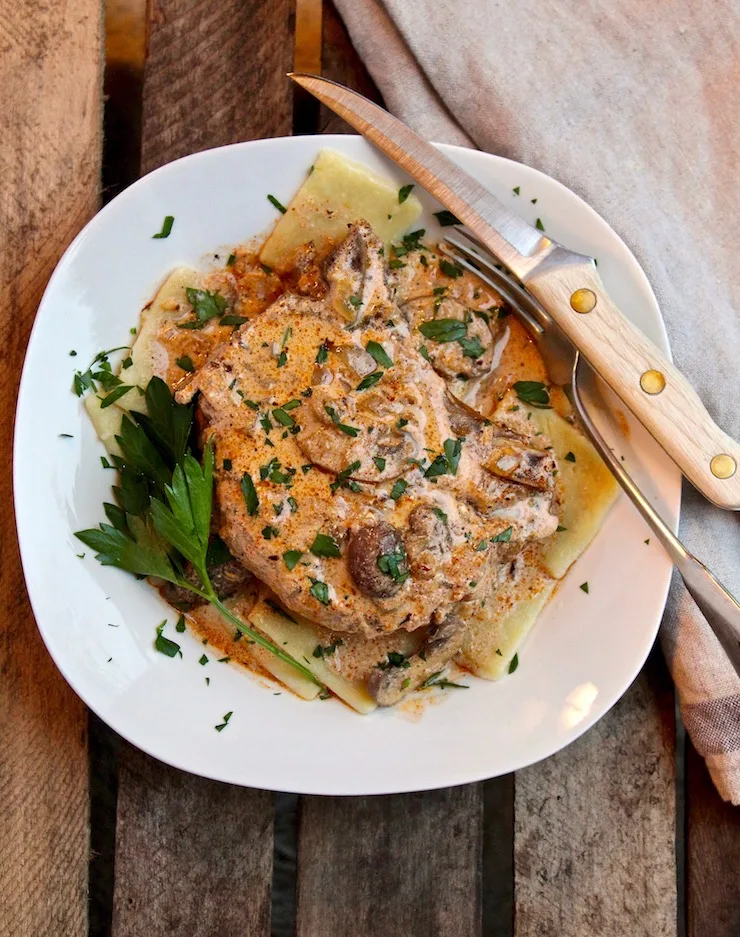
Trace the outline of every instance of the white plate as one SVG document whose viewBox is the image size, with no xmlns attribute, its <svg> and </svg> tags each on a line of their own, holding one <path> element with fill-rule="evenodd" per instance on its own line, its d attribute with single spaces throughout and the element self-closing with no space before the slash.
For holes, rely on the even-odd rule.
<svg viewBox="0 0 740 937">
<path fill-rule="evenodd" d="M 30 340 L 17 409 L 14 476 L 18 530 L 28 589 L 41 634 L 59 669 L 80 697 L 118 733 L 151 755 L 193 773 L 260 788 L 324 794 L 363 794 L 421 790 L 469 782 L 510 772 L 552 754 L 579 736 L 613 705 L 638 673 L 654 640 L 667 593 L 671 566 L 627 501 L 621 498 L 592 546 L 572 570 L 523 649 L 518 670 L 496 684 L 470 678 L 471 690 L 449 692 L 415 721 L 396 709 L 361 717 L 337 701 L 305 703 L 285 692 L 278 696 L 239 667 L 214 662 L 200 667 L 201 645 L 191 634 L 174 634 L 175 615 L 151 588 L 118 570 L 101 567 L 72 533 L 101 521 L 114 473 L 101 468 L 102 448 L 71 385 L 74 367 L 84 368 L 99 350 L 125 344 L 139 311 L 169 271 L 179 264 L 202 264 L 215 248 L 237 244 L 269 228 L 276 218 L 268 192 L 287 204 L 321 147 L 333 147 L 405 184 L 407 178 L 359 137 L 329 136 L 265 140 L 199 153 L 159 169 L 127 189 L 99 213 L 69 247 L 48 285 Z M 441 148 L 532 222 L 540 216 L 548 232 L 565 245 L 598 257 L 599 270 L 615 300 L 665 352 L 667 338 L 650 285 L 627 247 L 596 213 L 568 189 L 531 168 L 483 153 L 447 146 Z M 680 489 L 679 473 L 640 428 L 633 426 L 630 438 L 614 442 L 629 468 L 648 486 L 665 517 L 676 519 Z M 165 633 L 182 643 L 183 658 L 168 659 L 153 648 L 156 625 L 166 617 L 170 623 Z M 421 223 L 431 235 L 438 235 L 432 200 L 422 195 L 427 211 Z M 168 239 L 152 240 L 168 213 L 176 217 Z M 229 710 L 234 714 L 223 733 L 213 730 Z M 578 586 L 588 580 L 588 595 Z"/>
</svg>

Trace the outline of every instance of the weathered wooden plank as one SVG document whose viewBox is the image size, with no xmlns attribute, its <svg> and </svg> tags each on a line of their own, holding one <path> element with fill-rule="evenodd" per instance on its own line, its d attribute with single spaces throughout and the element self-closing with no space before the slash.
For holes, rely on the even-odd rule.
<svg viewBox="0 0 740 937">
<path fill-rule="evenodd" d="M 515 801 L 515 934 L 519 937 L 556 937 L 592 934 L 605 937 L 676 937 L 675 786 L 675 727 L 673 693 L 662 660 L 655 651 L 648 665 L 624 698 L 586 735 L 553 758 L 517 773 Z"/>
<path fill-rule="evenodd" d="M 266 937 L 269 933 L 270 880 L 272 861 L 272 796 L 268 793 L 212 782 L 165 766 L 128 746 L 122 755 L 119 783 L 116 871 L 112 937 L 217 937 Z"/>
<path fill-rule="evenodd" d="M 163 765 L 124 745 L 120 756 L 113 937 L 172 935 L 195 937 L 202 935 L 265 937 L 269 932 L 273 808 L 271 795 L 193 777 Z M 154 0 L 149 7 L 149 44 L 143 85 L 142 171 L 148 171 L 171 160 L 205 148 L 291 132 L 291 88 L 285 77 L 292 61 L 291 0 L 273 0 L 268 5 L 255 0 L 227 0 L 206 5 L 195 0 Z"/>
<path fill-rule="evenodd" d="M 478 937 L 480 930 L 480 888 L 479 877 L 483 804 L 481 784 L 425 793 L 361 798 L 304 798 L 299 836 L 297 937 L 428 937 L 439 934 L 445 937 Z"/>
<path fill-rule="evenodd" d="M 721 800 L 710 779 L 703 760 L 688 742 L 686 804 L 687 850 L 686 873 L 688 937 L 736 937 L 740 932 L 740 810 Z"/>
<path fill-rule="evenodd" d="M 372 100 L 382 104 L 382 97 L 353 46 L 343 22 L 331 0 L 324 0 L 322 73 L 325 77 L 352 88 Z M 320 133 L 356 133 L 351 127 L 334 113 L 322 105 L 320 109 L 319 122 Z"/>
<path fill-rule="evenodd" d="M 152 0 L 150 7 L 150 36 L 144 83 L 143 114 L 142 167 L 143 173 L 172 160 L 204 149 L 240 141 L 291 133 L 292 88 L 285 76 L 291 69 L 293 55 L 292 0 L 223 0 L 206 4 L 196 0 Z"/>
<path fill-rule="evenodd" d="M 38 4 L 0 0 L 0 260 L 0 320 L 3 337 L 3 379 L 0 385 L 0 446 L 8 459 L 12 437 L 12 415 L 26 343 L 43 288 L 63 250 L 96 209 L 99 197 L 102 111 L 102 13 L 100 0 L 70 0 L 63 4 Z M 53 665 L 42 644 L 27 601 L 16 542 L 8 465 L 0 477 L 0 673 L 0 936 L 5 937 L 81 937 L 86 931 L 86 886 L 88 851 L 86 712 Z"/>
</svg>

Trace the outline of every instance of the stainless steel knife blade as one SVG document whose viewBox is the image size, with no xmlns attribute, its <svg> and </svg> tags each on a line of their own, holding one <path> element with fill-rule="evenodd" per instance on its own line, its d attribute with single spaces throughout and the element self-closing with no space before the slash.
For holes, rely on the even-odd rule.
<svg viewBox="0 0 740 937">
<path fill-rule="evenodd" d="M 433 146 L 389 113 L 361 95 L 325 78 L 293 73 L 290 77 L 338 114 L 360 133 L 375 144 L 477 235 L 516 276 L 523 280 L 559 245 L 506 207 L 481 184 Z"/>
</svg>

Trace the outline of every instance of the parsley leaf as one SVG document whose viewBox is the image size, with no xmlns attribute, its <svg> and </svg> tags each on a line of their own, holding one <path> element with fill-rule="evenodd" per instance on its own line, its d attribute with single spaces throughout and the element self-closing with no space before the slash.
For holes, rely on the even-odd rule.
<svg viewBox="0 0 740 937">
<path fill-rule="evenodd" d="M 279 201 L 276 197 L 271 194 L 268 194 L 267 197 L 268 200 L 280 213 L 285 214 L 287 210 Z"/>
<path fill-rule="evenodd" d="M 295 567 L 303 555 L 302 551 L 294 550 L 288 550 L 283 553 L 282 557 L 288 570 L 292 571 Z"/>
<path fill-rule="evenodd" d="M 510 526 L 495 536 L 490 539 L 490 543 L 503 542 L 510 542 L 513 530 L 513 527 Z"/>
<path fill-rule="evenodd" d="M 254 484 L 250 475 L 246 472 L 241 479 L 241 487 L 247 510 L 249 516 L 256 516 L 259 510 L 259 499 Z"/>
<path fill-rule="evenodd" d="M 393 362 L 381 344 L 375 341 L 369 341 L 366 347 L 367 352 L 372 356 L 377 363 L 383 367 L 389 368 L 393 366 Z"/>
<path fill-rule="evenodd" d="M 152 236 L 153 239 L 162 239 L 166 238 L 170 235 L 174 222 L 174 216 L 167 215 L 164 219 L 162 227 L 160 231 Z"/>
<path fill-rule="evenodd" d="M 375 385 L 383 376 L 385 372 L 381 371 L 374 371 L 363 378 L 356 388 L 357 391 L 361 391 L 369 388 Z"/>
<path fill-rule="evenodd" d="M 185 355 L 176 359 L 176 365 L 186 372 L 191 373 L 195 370 L 192 360 L 189 356 Z"/>
<path fill-rule="evenodd" d="M 324 582 L 311 578 L 311 582 L 312 584 L 309 590 L 310 594 L 325 606 L 330 603 L 328 585 Z"/>
<path fill-rule="evenodd" d="M 223 315 L 227 306 L 227 300 L 217 292 L 187 287 L 186 291 L 187 299 L 192 306 L 195 314 L 195 319 L 180 325 L 179 328 L 201 329 L 209 320 Z"/>
<path fill-rule="evenodd" d="M 440 226 L 444 227 L 449 226 L 460 225 L 461 223 L 453 213 L 445 209 L 445 210 L 433 213 L 437 219 Z"/>
<path fill-rule="evenodd" d="M 398 194 L 398 201 L 400 205 L 405 202 L 415 186 L 413 183 L 411 183 L 400 187 Z"/>
<path fill-rule="evenodd" d="M 441 319 L 435 319 L 424 322 L 419 326 L 419 330 L 425 338 L 441 343 L 458 341 L 466 336 L 467 332 L 467 325 L 461 320 L 450 318 L 443 318 Z"/>
<path fill-rule="evenodd" d="M 455 263 L 443 258 L 439 262 L 439 267 L 442 273 L 451 278 L 455 279 L 463 275 L 463 269 Z"/>
<path fill-rule="evenodd" d="M 320 533 L 317 533 L 315 538 L 310 548 L 310 552 L 318 557 L 341 557 L 341 552 L 339 546 L 332 536 Z"/>
<path fill-rule="evenodd" d="M 372 458 L 375 465 L 379 472 L 384 472 L 386 465 L 386 458 L 377 456 Z"/>
<path fill-rule="evenodd" d="M 180 645 L 164 636 L 162 632 L 167 623 L 166 620 L 157 625 L 156 636 L 154 644 L 156 650 L 171 658 L 175 658 L 178 654 L 182 657 Z"/>
<path fill-rule="evenodd" d="M 390 493 L 390 498 L 397 502 L 408 487 L 408 483 L 402 479 L 398 479 L 394 484 Z"/>
<path fill-rule="evenodd" d="M 545 409 L 551 409 L 548 389 L 542 382 L 534 381 L 518 381 L 513 384 L 513 388 L 520 400 L 535 407 Z"/>
<path fill-rule="evenodd" d="M 324 408 L 334 424 L 335 424 L 340 431 L 351 437 L 357 437 L 359 431 L 357 428 L 341 423 L 340 419 L 333 407 L 325 405 Z"/>
</svg>

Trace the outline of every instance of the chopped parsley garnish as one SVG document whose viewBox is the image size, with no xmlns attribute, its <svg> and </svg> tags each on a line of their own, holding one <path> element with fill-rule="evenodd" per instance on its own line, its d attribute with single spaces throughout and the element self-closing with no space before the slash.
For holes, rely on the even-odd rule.
<svg viewBox="0 0 740 937">
<path fill-rule="evenodd" d="M 199 662 L 199 664 L 202 666 L 206 665 L 209 661 L 208 657 L 204 654 L 200 657 Z"/>
<path fill-rule="evenodd" d="M 355 483 L 347 480 L 361 466 L 361 462 L 358 460 L 352 463 L 339 473 L 337 475 L 335 481 L 329 486 L 333 492 L 346 485 L 356 491 L 360 490 L 359 486 Z"/>
<path fill-rule="evenodd" d="M 325 340 L 320 346 L 317 353 L 316 359 L 316 363 L 321 364 L 327 363 L 328 355 L 328 344 Z"/>
<path fill-rule="evenodd" d="M 384 472 L 386 465 L 386 459 L 383 457 L 377 456 L 372 458 L 375 465 L 379 472 Z"/>
<path fill-rule="evenodd" d="M 409 420 L 405 418 L 399 418 L 399 419 L 396 424 L 396 428 L 398 429 L 402 429 L 409 424 Z"/>
<path fill-rule="evenodd" d="M 268 434 L 272 430 L 273 426 L 268 415 L 266 414 L 260 417 L 260 423 L 265 433 Z"/>
<path fill-rule="evenodd" d="M 322 659 L 325 657 L 333 655 L 338 647 L 342 646 L 344 642 L 341 638 L 337 638 L 330 644 L 326 646 L 317 645 L 312 653 L 312 656 L 317 659 Z"/>
<path fill-rule="evenodd" d="M 556 532 L 563 532 L 567 530 L 567 527 L 560 525 L 558 525 L 556 529 Z"/>
<path fill-rule="evenodd" d="M 162 227 L 160 231 L 152 236 L 153 239 L 163 239 L 168 237 L 171 233 L 174 222 L 174 216 L 167 215 L 164 219 Z"/>
<path fill-rule="evenodd" d="M 503 542 L 510 542 L 514 527 L 510 526 L 498 534 L 494 537 L 490 539 L 490 543 Z"/>
<path fill-rule="evenodd" d="M 408 488 L 408 483 L 402 479 L 398 479 L 394 484 L 390 493 L 390 498 L 397 502 Z"/>
<path fill-rule="evenodd" d="M 101 409 L 106 408 L 125 395 L 129 391 L 133 389 L 133 386 L 119 385 L 112 390 L 105 398 L 101 398 Z"/>
<path fill-rule="evenodd" d="M 175 629 L 178 633 L 182 633 L 186 631 L 186 624 L 184 615 L 181 613 L 176 624 Z"/>
<path fill-rule="evenodd" d="M 449 226 L 460 225 L 461 223 L 453 213 L 445 209 L 445 210 L 433 213 L 437 219 L 440 226 L 444 227 Z"/>
<path fill-rule="evenodd" d="M 349 304 L 355 309 L 359 308 L 362 303 L 362 298 L 358 295 L 351 295 L 348 300 Z"/>
<path fill-rule="evenodd" d="M 540 218 L 537 218 L 535 223 L 535 227 L 539 230 L 543 232 L 545 231 L 545 229 L 543 224 Z"/>
<path fill-rule="evenodd" d="M 385 372 L 381 371 L 374 371 L 363 378 L 356 388 L 357 391 L 361 391 L 369 388 L 375 385 L 383 376 Z"/>
<path fill-rule="evenodd" d="M 282 557 L 286 566 L 289 571 L 292 571 L 300 560 L 303 555 L 302 551 L 294 550 L 288 550 L 282 554 Z"/>
<path fill-rule="evenodd" d="M 243 402 L 251 409 L 255 411 L 259 410 L 259 404 L 252 400 L 243 397 Z"/>
<path fill-rule="evenodd" d="M 512 190 L 515 195 L 520 195 L 520 186 L 516 186 Z"/>
<path fill-rule="evenodd" d="M 534 381 L 518 381 L 513 384 L 513 388 L 519 399 L 523 402 L 542 409 L 551 409 L 548 389 L 542 382 Z"/>
<path fill-rule="evenodd" d="M 278 537 L 280 533 L 278 529 L 272 526 L 268 525 L 263 528 L 261 532 L 264 539 L 268 540 L 273 539 Z"/>
<path fill-rule="evenodd" d="M 455 279 L 463 275 L 463 270 L 459 265 L 444 258 L 439 260 L 439 267 L 442 273 L 451 278 Z"/>
<path fill-rule="evenodd" d="M 396 583 L 403 583 L 410 575 L 408 568 L 401 568 L 406 566 L 406 555 L 403 549 L 386 554 L 379 555 L 376 561 L 378 569 L 384 574 L 390 576 Z"/>
<path fill-rule="evenodd" d="M 219 325 L 224 326 L 230 326 L 237 327 L 248 321 L 247 317 L 236 315 L 223 315 L 219 321 Z"/>
<path fill-rule="evenodd" d="M 430 360 L 430 356 L 427 348 L 425 345 L 421 345 L 418 350 L 424 359 L 429 362 Z"/>
<path fill-rule="evenodd" d="M 176 359 L 176 363 L 178 367 L 187 372 L 192 373 L 195 369 L 192 360 L 189 356 L 185 355 Z"/>
<path fill-rule="evenodd" d="M 284 408 L 277 408 L 272 410 L 272 415 L 276 422 L 285 427 L 290 428 L 296 425 L 294 419 L 286 412 Z"/>
<path fill-rule="evenodd" d="M 154 644 L 156 650 L 168 657 L 173 658 L 179 654 L 181 658 L 182 656 L 180 645 L 163 636 L 163 631 L 167 623 L 165 619 L 156 627 L 156 636 Z"/>
<path fill-rule="evenodd" d="M 404 203 L 415 186 L 411 183 L 400 187 L 398 194 L 398 200 L 399 204 Z"/>
<path fill-rule="evenodd" d="M 463 351 L 463 356 L 475 359 L 480 358 L 484 353 L 484 349 L 479 338 L 476 336 L 472 338 L 463 337 L 459 339 L 458 342 Z"/>
<path fill-rule="evenodd" d="M 470 687 L 467 685 L 456 683 L 442 676 L 443 671 L 441 670 L 432 674 L 424 681 L 420 684 L 419 689 L 426 689 L 434 687 L 443 689 L 450 688 L 466 689 Z"/>
<path fill-rule="evenodd" d="M 341 557 L 341 552 L 339 546 L 333 537 L 329 535 L 321 533 L 317 533 L 315 538 L 310 548 L 310 552 L 318 557 Z"/>
<path fill-rule="evenodd" d="M 222 316 L 227 306 L 227 300 L 217 292 L 186 287 L 187 301 L 192 305 L 196 318 L 178 326 L 181 328 L 190 329 L 201 329 L 209 320 Z"/>
<path fill-rule="evenodd" d="M 366 347 L 366 351 L 370 354 L 377 363 L 383 367 L 388 368 L 393 367 L 393 362 L 381 344 L 375 341 L 369 341 Z"/>
<path fill-rule="evenodd" d="M 585 593 L 588 594 L 589 592 L 589 584 L 586 580 L 586 582 L 582 583 L 579 588 Z"/>
<path fill-rule="evenodd" d="M 434 514 L 441 520 L 446 524 L 448 523 L 448 515 L 444 511 L 437 507 L 432 508 Z"/>
<path fill-rule="evenodd" d="M 269 193 L 267 196 L 268 201 L 280 212 L 283 214 L 288 210 L 280 203 L 276 197 Z"/>
<path fill-rule="evenodd" d="M 241 488 L 247 510 L 248 516 L 256 516 L 259 510 L 259 499 L 253 482 L 249 474 L 245 473 L 242 478 L 241 483 Z"/>
<path fill-rule="evenodd" d="M 459 463 L 464 438 L 459 438 L 455 439 L 446 439 L 443 445 L 443 454 L 437 455 L 425 472 L 425 477 L 432 478 L 446 474 L 456 475 Z"/>
<path fill-rule="evenodd" d="M 230 266 L 229 267 L 234 265 L 236 261 L 236 256 L 234 253 L 230 253 L 227 259 L 226 266 Z"/>
<path fill-rule="evenodd" d="M 424 322 L 419 326 L 419 330 L 425 338 L 441 343 L 457 341 L 466 336 L 467 332 L 467 326 L 464 321 L 451 318 L 443 318 L 441 319 L 435 319 Z"/>
<path fill-rule="evenodd" d="M 406 267 L 406 264 L 398 258 L 392 258 L 388 263 L 388 267 L 392 270 L 404 268 Z"/>
<path fill-rule="evenodd" d="M 482 552 L 487 548 L 488 544 L 487 540 L 484 539 L 479 542 L 475 548 L 475 552 Z"/>
<path fill-rule="evenodd" d="M 123 370 L 130 368 L 133 364 L 133 358 L 129 355 L 122 360 L 121 366 Z"/>
<path fill-rule="evenodd" d="M 298 510 L 298 504 L 294 497 L 290 496 L 287 499 L 290 509 L 291 513 L 296 513 Z"/>
<path fill-rule="evenodd" d="M 574 463 L 576 462 L 576 458 L 575 454 L 571 451 L 569 451 L 564 457 L 565 460 Z"/>
<path fill-rule="evenodd" d="M 329 604 L 329 591 L 327 583 L 311 578 L 310 580 L 312 584 L 309 591 L 312 596 L 325 606 Z"/>
<path fill-rule="evenodd" d="M 324 409 L 338 429 L 345 434 L 351 437 L 357 437 L 359 430 L 355 428 L 342 423 L 334 408 L 325 404 Z"/>
<path fill-rule="evenodd" d="M 215 731 L 221 732 L 228 724 L 233 714 L 233 711 L 230 711 L 223 716 L 223 722 L 215 726 Z"/>
<path fill-rule="evenodd" d="M 514 673 L 517 669 L 519 664 L 518 655 L 516 652 L 514 656 L 511 660 L 509 665 L 508 672 L 510 674 Z"/>
</svg>

